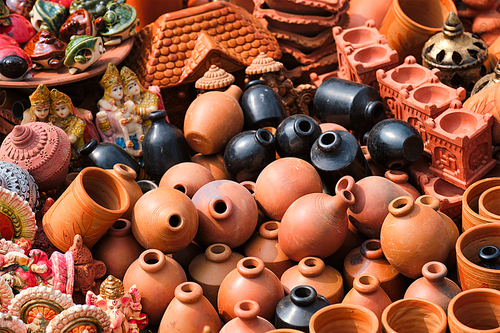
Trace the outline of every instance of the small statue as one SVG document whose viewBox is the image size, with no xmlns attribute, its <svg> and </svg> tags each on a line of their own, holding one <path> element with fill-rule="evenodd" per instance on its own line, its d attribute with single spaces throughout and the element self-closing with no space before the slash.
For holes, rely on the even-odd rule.
<svg viewBox="0 0 500 333">
<path fill-rule="evenodd" d="M 50 92 L 45 84 L 40 84 L 34 92 L 29 96 L 31 107 L 23 112 L 23 119 L 21 123 L 23 125 L 30 122 L 49 122 L 50 104 L 51 106 Z"/>
<path fill-rule="evenodd" d="M 139 26 L 139 21 L 137 17 L 137 13 L 134 7 L 125 3 L 121 3 L 114 1 L 110 1 L 107 5 L 107 10 L 105 14 L 95 20 L 95 24 L 99 31 L 99 34 L 103 37 L 105 45 L 117 45 L 128 38 L 137 34 L 135 27 Z"/>
<path fill-rule="evenodd" d="M 68 11 L 64 6 L 58 3 L 50 1 L 36 1 L 33 8 L 29 14 L 32 25 L 36 31 L 47 30 L 51 32 L 57 36 L 60 28 L 65 21 L 68 15 Z"/>
<path fill-rule="evenodd" d="M 69 73 L 72 74 L 83 71 L 99 60 L 105 52 L 102 38 L 100 37 L 86 36 L 88 35 L 78 36 L 75 35 L 70 38 L 70 41 L 67 46 L 65 54 L 64 65 L 69 68 Z"/>
</svg>

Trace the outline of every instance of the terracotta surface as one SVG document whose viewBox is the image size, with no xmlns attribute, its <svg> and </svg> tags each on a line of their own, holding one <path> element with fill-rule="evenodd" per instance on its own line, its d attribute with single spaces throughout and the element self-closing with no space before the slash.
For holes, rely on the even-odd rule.
<svg viewBox="0 0 500 333">
<path fill-rule="evenodd" d="M 365 274 L 363 274 L 356 277 L 353 282 L 353 288 L 347 292 L 341 304 L 349 304 L 363 306 L 374 312 L 380 321 L 383 312 L 386 307 L 392 303 L 390 298 L 380 286 L 380 282 L 376 276 Z"/>
<path fill-rule="evenodd" d="M 479 199 L 478 203 L 479 211 L 479 215 L 488 218 L 496 220 L 500 220 L 500 212 L 498 209 L 498 205 L 500 197 L 500 187 L 496 186 L 489 189 L 482 193 Z"/>
<path fill-rule="evenodd" d="M 372 311 L 365 308 L 366 307 L 344 304 L 333 304 L 318 311 L 313 315 L 310 321 L 309 328 L 310 333 L 375 333 L 380 332 L 380 324 L 378 318 Z"/>
<path fill-rule="evenodd" d="M 387 0 L 375 2 L 368 5 L 365 1 L 361 0 L 350 0 L 350 6 L 347 12 L 349 16 L 349 23 L 348 28 L 358 27 L 363 25 L 369 20 L 373 20 L 376 28 L 379 29 L 386 14 L 392 4 L 392 0 Z"/>
<path fill-rule="evenodd" d="M 117 163 L 112 167 L 114 168 L 107 171 L 118 177 L 118 178 L 126 188 L 130 198 L 130 204 L 128 210 L 121 216 L 124 218 L 129 220 L 132 216 L 132 212 L 134 208 L 135 204 L 143 194 L 140 187 L 135 180 L 137 176 L 136 172 L 130 167 L 124 164 Z"/>
<path fill-rule="evenodd" d="M 421 195 L 419 191 L 412 185 L 408 182 L 409 178 L 408 174 L 403 171 L 397 170 L 387 170 L 384 175 L 385 177 L 386 178 L 392 181 L 409 193 L 414 199 L 416 199 Z"/>
<path fill-rule="evenodd" d="M 478 203 L 480 195 L 487 190 L 493 187 L 500 186 L 500 177 L 493 177 L 480 180 L 472 184 L 464 193 L 462 197 L 462 231 L 465 231 L 474 226 L 478 225 L 491 223 L 497 221 L 494 219 L 492 219 L 481 216 L 478 213 Z"/>
<path fill-rule="evenodd" d="M 202 165 L 210 171 L 215 179 L 216 180 L 220 180 L 229 179 L 224 163 L 222 153 L 210 155 L 197 154 L 191 157 L 191 160 L 195 163 Z"/>
<path fill-rule="evenodd" d="M 143 28 L 156 20 L 159 16 L 163 14 L 180 10 L 183 8 L 182 4 L 182 0 L 172 0 L 168 1 L 160 0 L 128 0 L 127 4 L 131 5 L 136 9 L 137 13 L 137 17 L 140 21 L 139 25 L 135 28 L 138 32 Z"/>
<path fill-rule="evenodd" d="M 220 333 L 232 333 L 236 332 L 241 333 L 265 333 L 276 328 L 267 320 L 259 316 L 260 310 L 259 302 L 251 300 L 242 300 L 235 305 L 234 310 L 236 317 L 225 324 Z"/>
<path fill-rule="evenodd" d="M 168 169 L 166 173 L 162 177 L 159 183 L 159 187 L 164 187 L 178 190 L 191 198 L 193 197 L 197 190 L 207 183 L 215 180 L 215 179 L 208 169 L 201 165 L 193 162 L 184 162 L 175 165 Z"/>
</svg>

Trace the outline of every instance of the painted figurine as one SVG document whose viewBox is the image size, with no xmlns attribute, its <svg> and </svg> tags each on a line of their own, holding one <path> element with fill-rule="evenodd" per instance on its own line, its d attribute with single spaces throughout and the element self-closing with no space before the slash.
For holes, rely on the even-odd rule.
<svg viewBox="0 0 500 333">
<path fill-rule="evenodd" d="M 106 45 L 117 45 L 130 37 L 137 35 L 135 28 L 139 25 L 139 21 L 137 17 L 137 13 L 134 7 L 125 3 L 119 3 L 115 1 L 110 1 L 107 5 L 107 10 L 105 14 L 95 20 L 95 24 L 104 40 Z"/>
<path fill-rule="evenodd" d="M 75 35 L 71 37 L 66 49 L 65 55 L 64 64 L 69 70 L 69 74 L 74 74 L 79 71 L 83 71 L 99 60 L 105 52 L 102 38 L 84 35 L 78 36 Z"/>
<path fill-rule="evenodd" d="M 51 1 L 41 0 L 35 2 L 33 9 L 31 10 L 29 14 L 32 25 L 36 31 L 47 30 L 51 32 L 57 36 L 60 28 L 65 21 L 68 15 L 67 9 L 62 5 Z"/>
<path fill-rule="evenodd" d="M 34 92 L 29 96 L 31 107 L 23 112 L 23 119 L 21 123 L 23 125 L 27 123 L 34 122 L 49 122 L 50 105 L 51 103 L 50 94 L 49 90 L 45 84 L 40 84 Z"/>
</svg>

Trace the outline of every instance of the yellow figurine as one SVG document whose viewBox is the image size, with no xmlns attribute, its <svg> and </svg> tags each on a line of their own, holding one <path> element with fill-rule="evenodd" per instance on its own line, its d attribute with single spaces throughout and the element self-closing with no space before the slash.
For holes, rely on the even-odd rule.
<svg viewBox="0 0 500 333">
<path fill-rule="evenodd" d="M 23 114 L 23 119 L 21 123 L 23 125 L 27 123 L 39 121 L 40 122 L 49 122 L 50 102 L 50 92 L 45 84 L 40 84 L 37 88 L 29 97 L 31 105 Z"/>
</svg>

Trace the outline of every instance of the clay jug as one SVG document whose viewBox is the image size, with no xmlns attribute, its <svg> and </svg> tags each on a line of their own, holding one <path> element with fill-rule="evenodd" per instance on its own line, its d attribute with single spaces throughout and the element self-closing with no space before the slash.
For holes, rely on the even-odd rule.
<svg viewBox="0 0 500 333">
<path fill-rule="evenodd" d="M 256 181 L 255 196 L 258 203 L 266 215 L 270 218 L 276 220 L 281 220 L 287 209 L 294 201 L 304 195 L 311 193 L 322 193 L 322 184 L 320 176 L 312 165 L 302 159 L 290 157 L 281 158 L 269 164 L 259 175 Z"/>
<path fill-rule="evenodd" d="M 424 265 L 422 269 L 422 274 L 423 276 L 412 283 L 407 290 L 404 297 L 405 299 L 412 298 L 416 298 L 425 299 L 435 303 L 439 306 L 447 313 L 448 305 L 455 296 L 461 292 L 461 290 L 456 283 L 446 277 L 448 270 L 444 264 L 436 261 L 432 261 Z"/>
<path fill-rule="evenodd" d="M 155 326 L 159 324 L 164 313 L 170 302 L 174 297 L 175 288 L 180 284 L 187 281 L 186 275 L 181 266 L 173 259 L 164 255 L 161 251 L 154 249 L 150 249 L 143 252 L 138 259 L 133 262 L 126 271 L 123 281 L 124 289 L 128 290 L 134 283 L 140 291 L 141 297 L 142 311 L 148 315 L 149 320 L 149 324 Z"/>
<path fill-rule="evenodd" d="M 204 252 L 193 259 L 189 265 L 188 272 L 191 279 L 199 284 L 203 288 L 203 292 L 205 296 L 211 303 L 215 307 L 217 307 L 217 296 L 220 285 L 226 276 L 237 267 L 237 264 L 244 256 L 236 252 L 232 252 L 230 247 L 224 244 L 217 243 L 209 246 Z"/>
<path fill-rule="evenodd" d="M 193 240 L 198 229 L 198 213 L 194 204 L 184 193 L 170 188 L 160 188 L 150 191 L 143 195 L 136 203 L 132 216 L 132 232 L 139 243 L 145 248 L 154 248 L 166 253 L 171 253 L 179 251 L 188 246 Z"/>
<path fill-rule="evenodd" d="M 251 193 L 243 186 L 235 182 L 226 180 L 220 180 L 211 182 L 205 185 L 198 190 L 193 197 L 192 200 L 198 211 L 199 219 L 199 226 L 196 241 L 207 246 L 216 243 L 223 243 L 233 248 L 240 246 L 250 238 L 257 224 L 258 216 L 258 211 L 256 202 Z"/>
<path fill-rule="evenodd" d="M 345 333 L 349 332 L 364 333 L 380 333 L 380 324 L 376 315 L 370 310 L 364 307 L 347 304 L 332 304 L 317 311 L 312 317 L 310 321 L 309 328 L 309 333 Z"/>
<path fill-rule="evenodd" d="M 342 302 L 342 304 L 347 304 L 363 306 L 374 312 L 380 321 L 384 309 L 392 303 L 390 298 L 380 286 L 380 282 L 377 277 L 367 274 L 361 274 L 354 279 L 353 284 L 353 288 L 347 293 Z"/>
<path fill-rule="evenodd" d="M 284 107 L 281 96 L 272 88 L 268 86 L 261 80 L 253 80 L 246 84 L 244 93 L 241 97 L 240 102 L 244 117 L 244 128 L 247 130 L 252 129 L 256 129 L 268 126 L 276 128 L 286 116 Z"/>
<path fill-rule="evenodd" d="M 256 183 L 252 181 L 244 181 L 240 183 L 240 184 L 246 188 L 252 195 L 255 200 L 255 191 Z M 265 222 L 269 220 L 269 219 L 262 210 L 260 206 L 257 203 L 258 207 L 258 220 L 257 227 L 259 227 Z"/>
<path fill-rule="evenodd" d="M 38 186 L 33 178 L 28 171 L 24 169 L 20 166 L 12 162 L 0 161 L 0 186 L 18 194 L 25 201 L 29 203 L 31 209 L 35 212 L 39 203 L 38 201 L 39 197 Z"/>
<path fill-rule="evenodd" d="M 162 177 L 159 183 L 159 187 L 164 187 L 178 190 L 185 194 L 191 199 L 196 192 L 196 191 L 204 185 L 216 179 L 214 177 L 209 170 L 202 165 L 192 162 L 183 162 L 169 168 Z"/>
<path fill-rule="evenodd" d="M 224 325 L 220 333 L 265 333 L 276 328 L 267 320 L 259 315 L 261 309 L 258 302 L 251 300 L 242 300 L 235 305 L 234 310 L 236 317 Z"/>
<path fill-rule="evenodd" d="M 45 233 L 51 242 L 60 250 L 66 252 L 73 243 L 75 234 L 82 234 L 85 245 L 91 249 L 113 224 L 129 207 L 130 199 L 125 187 L 117 177 L 97 167 L 87 167 L 82 170 L 70 185 L 43 216 L 43 226 Z"/>
<path fill-rule="evenodd" d="M 276 130 L 276 151 L 280 157 L 295 157 L 303 159 L 310 162 L 310 153 L 312 145 L 320 135 L 322 131 L 319 123 L 311 117 L 301 114 L 295 114 L 284 119 L 279 125 Z"/>
<path fill-rule="evenodd" d="M 222 324 L 220 319 L 215 309 L 203 295 L 203 290 L 200 285 L 193 282 L 185 282 L 178 285 L 175 289 L 174 294 L 175 296 L 169 304 L 164 313 L 159 327 L 158 328 L 158 333 L 198 332 L 201 332 L 205 326 L 209 326 L 214 333 L 220 331 Z"/>
<path fill-rule="evenodd" d="M 351 191 L 356 199 L 355 203 L 349 207 L 348 213 L 350 222 L 361 232 L 369 238 L 379 238 L 382 225 L 388 213 L 388 206 L 391 201 L 400 196 L 409 195 L 407 192 L 394 183 L 383 177 L 375 176 L 365 177 L 357 182 L 350 176 L 345 176 L 339 180 L 336 186 L 336 193 L 343 189 L 347 189 Z"/>
<path fill-rule="evenodd" d="M 122 280 L 128 267 L 136 260 L 145 249 L 137 242 L 132 233 L 130 221 L 122 218 L 120 218 L 108 229 L 106 234 L 100 239 L 92 249 L 92 252 L 94 259 L 102 261 L 106 264 L 106 273 Z"/>
<path fill-rule="evenodd" d="M 255 300 L 259 305 L 260 309 L 258 315 L 270 321 L 273 321 L 276 306 L 281 299 L 285 296 L 283 287 L 276 275 L 266 268 L 262 260 L 255 257 L 246 257 L 239 261 L 236 268 L 227 275 L 221 283 L 218 295 L 218 311 L 223 320 L 227 322 L 231 319 L 236 317 L 234 310 L 235 306 L 239 301 L 246 300 Z"/>
<path fill-rule="evenodd" d="M 345 239 L 348 227 L 347 214 L 347 208 L 355 202 L 355 198 L 349 190 L 341 190 L 337 196 L 330 196 L 326 194 L 316 193 L 308 194 L 298 199 L 292 203 L 283 216 L 278 233 L 278 238 L 279 244 L 284 253 L 291 259 L 295 261 L 299 261 L 305 257 L 310 256 L 316 256 L 321 258 L 325 258 L 331 255 L 340 248 Z"/>
<path fill-rule="evenodd" d="M 190 105 L 185 115 L 183 128 L 186 139 L 191 148 L 200 153 L 207 155 L 214 154 L 222 151 L 232 137 L 242 131 L 244 122 L 243 112 L 238 102 L 242 92 L 240 88 L 235 85 L 231 85 L 225 92 L 215 91 L 210 91 L 198 96 Z"/>
<path fill-rule="evenodd" d="M 136 183 L 135 178 L 138 176 L 134 169 L 124 164 L 115 164 L 112 169 L 108 169 L 107 171 L 113 174 L 118 177 L 118 178 L 126 188 L 130 198 L 130 204 L 129 209 L 121 216 L 126 219 L 130 219 L 136 202 L 143 194 L 140 186 Z M 113 276 L 117 277 L 116 275 Z"/>
<path fill-rule="evenodd" d="M 412 185 L 408 183 L 409 178 L 408 174 L 402 171 L 398 170 L 387 170 L 384 175 L 385 177 L 395 183 L 411 195 L 415 200 L 420 196 L 421 196 L 420 192 Z"/>
<path fill-rule="evenodd" d="M 39 122 L 27 123 L 29 124 L 15 126 L 13 130 L 4 139 L 0 147 L 0 160 L 14 163 L 20 166 L 31 174 L 39 188 L 39 190 L 44 192 L 55 188 L 62 183 L 67 175 L 71 154 L 69 138 L 63 130 L 48 123 Z"/>
<path fill-rule="evenodd" d="M 230 178 L 225 169 L 223 158 L 223 154 L 222 152 L 210 155 L 197 154 L 191 157 L 192 162 L 199 164 L 203 166 L 208 169 L 216 180 L 226 180 Z"/>
<path fill-rule="evenodd" d="M 319 295 L 321 295 L 328 299 L 331 304 L 340 303 L 344 295 L 343 281 L 342 276 L 337 270 L 332 267 L 325 265 L 321 259 L 313 257 L 307 257 L 303 259 L 296 265 L 284 272 L 281 278 L 281 282 L 287 294 L 291 292 L 292 289 L 300 285 L 307 285 L 313 287 Z"/>
<path fill-rule="evenodd" d="M 349 291 L 353 286 L 353 282 L 356 277 L 362 274 L 369 274 L 377 277 L 380 282 L 381 287 L 393 301 L 403 298 L 405 292 L 409 284 L 407 278 L 401 274 L 389 263 L 385 257 L 379 239 L 369 239 L 363 243 L 360 247 L 353 250 L 344 258 L 344 268 L 343 275 L 346 287 Z"/>
<path fill-rule="evenodd" d="M 282 274 L 289 268 L 296 264 L 295 262 L 288 258 L 281 249 L 278 242 L 278 234 L 280 226 L 280 222 L 274 221 L 269 221 L 262 224 L 259 228 L 258 232 L 253 235 L 244 245 L 243 251 L 246 256 L 250 256 L 257 257 L 263 260 L 265 267 L 271 270 L 279 278 L 281 278 Z"/>
</svg>

